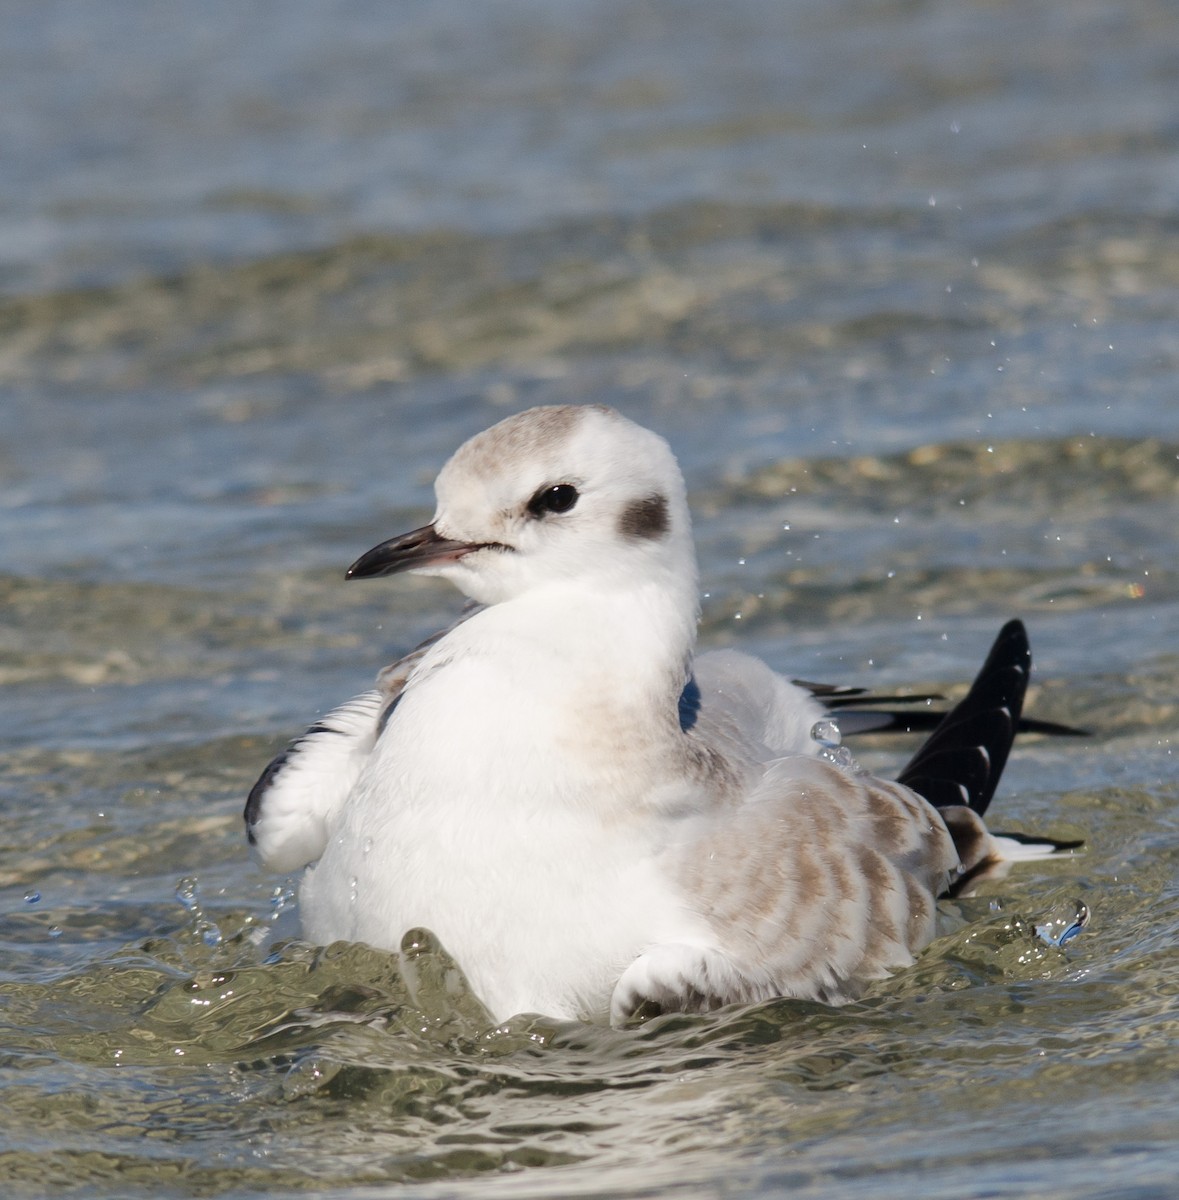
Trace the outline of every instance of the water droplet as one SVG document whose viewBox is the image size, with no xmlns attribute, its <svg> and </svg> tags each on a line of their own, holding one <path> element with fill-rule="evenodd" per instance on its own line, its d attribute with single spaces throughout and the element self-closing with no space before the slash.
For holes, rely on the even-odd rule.
<svg viewBox="0 0 1179 1200">
<path fill-rule="evenodd" d="M 188 912 L 196 912 L 199 908 L 199 882 L 195 876 L 187 876 L 180 879 L 175 886 L 175 897 Z"/>
<path fill-rule="evenodd" d="M 810 730 L 810 736 L 820 747 L 818 757 L 843 769 L 856 773 L 862 773 L 862 769 L 848 748 L 842 745 L 842 734 L 835 719 L 826 718 L 815 723 Z"/>
<path fill-rule="evenodd" d="M 862 773 L 862 769 L 852 754 L 851 750 L 845 746 L 841 746 L 833 750 L 823 750 L 820 755 L 836 766 L 857 774 Z"/>
<path fill-rule="evenodd" d="M 834 749 L 840 746 L 842 742 L 842 735 L 836 721 L 828 718 L 815 722 L 810 731 L 810 738 L 826 749 Z"/>
<path fill-rule="evenodd" d="M 41 898 L 40 892 L 34 889 L 32 889 L 25 892 L 23 898 L 25 903 L 30 904 L 36 904 L 40 902 Z"/>
</svg>

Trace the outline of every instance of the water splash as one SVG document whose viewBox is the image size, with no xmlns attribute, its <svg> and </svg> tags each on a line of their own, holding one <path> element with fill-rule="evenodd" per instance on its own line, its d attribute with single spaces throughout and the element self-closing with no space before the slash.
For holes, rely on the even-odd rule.
<svg viewBox="0 0 1179 1200">
<path fill-rule="evenodd" d="M 186 876 L 177 881 L 174 891 L 175 897 L 190 914 L 198 914 L 200 910 L 199 892 L 200 892 L 199 882 L 195 876 Z"/>
<path fill-rule="evenodd" d="M 223 935 L 216 922 L 206 915 L 201 904 L 199 880 L 194 876 L 186 876 L 177 881 L 174 891 L 175 897 L 190 915 L 192 930 L 207 947 L 218 947 L 223 942 Z"/>
<path fill-rule="evenodd" d="M 295 903 L 296 894 L 293 888 L 284 884 L 280 884 L 273 887 L 270 894 L 270 921 L 276 920 Z"/>
</svg>

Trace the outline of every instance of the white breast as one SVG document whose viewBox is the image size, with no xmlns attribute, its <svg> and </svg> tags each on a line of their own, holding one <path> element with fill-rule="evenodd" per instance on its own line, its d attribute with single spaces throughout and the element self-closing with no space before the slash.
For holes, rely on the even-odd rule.
<svg viewBox="0 0 1179 1200">
<path fill-rule="evenodd" d="M 448 642 L 479 622 L 478 616 L 433 650 L 404 692 L 345 806 L 322 859 L 306 876 L 300 899 L 306 935 L 319 943 L 346 938 L 396 950 L 406 929 L 428 927 L 463 966 L 473 987 L 498 1017 L 529 1009 L 569 1017 L 606 1012 L 612 988 L 625 967 L 651 943 L 693 937 L 698 920 L 684 915 L 670 888 L 655 873 L 654 858 L 670 834 L 665 815 L 669 792 L 657 769 L 663 758 L 647 732 L 620 718 L 616 679 L 607 679 L 611 704 L 596 705 L 593 672 L 541 670 L 529 655 L 548 655 L 544 641 L 512 645 L 510 655 L 499 654 L 493 628 L 477 630 L 476 648 Z"/>
</svg>

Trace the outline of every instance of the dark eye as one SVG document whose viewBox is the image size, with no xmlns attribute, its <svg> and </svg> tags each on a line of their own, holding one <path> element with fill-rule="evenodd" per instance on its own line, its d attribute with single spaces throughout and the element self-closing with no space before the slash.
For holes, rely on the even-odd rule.
<svg viewBox="0 0 1179 1200">
<path fill-rule="evenodd" d="M 571 510 L 577 502 L 579 495 L 577 488 L 570 484 L 564 483 L 545 487 L 537 491 L 528 504 L 527 509 L 530 515 L 538 518 L 550 514 L 562 514 Z"/>
</svg>

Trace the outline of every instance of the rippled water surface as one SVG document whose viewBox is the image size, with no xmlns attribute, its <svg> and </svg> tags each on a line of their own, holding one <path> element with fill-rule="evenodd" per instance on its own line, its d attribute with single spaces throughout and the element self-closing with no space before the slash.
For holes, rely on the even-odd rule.
<svg viewBox="0 0 1179 1200">
<path fill-rule="evenodd" d="M 530 3 L 93 5 L 67 1 L 9 4 L 0 16 L 0 1135 L 0 1193 L 13 1196 L 677 1195 L 1166 1197 L 1179 1176 L 1179 790 L 1174 753 L 1179 682 L 1179 28 L 1167 0 L 1012 3 Z M 702 642 L 743 645 L 792 675 L 886 687 L 960 689 L 1004 618 L 1024 617 L 1036 652 L 1035 712 L 1092 730 L 1085 741 L 1022 741 L 994 807 L 1006 826 L 1086 839 L 1084 855 L 1029 866 L 944 910 L 944 934 L 914 968 L 839 1012 L 789 1001 L 613 1031 L 525 1016 L 496 1029 L 427 934 L 396 955 L 299 943 L 290 886 L 251 865 L 241 832 L 243 795 L 277 746 L 458 610 L 444 586 L 405 579 L 344 587 L 341 571 L 361 550 L 427 516 L 434 470 L 463 437 L 531 403 L 610 402 L 670 438 L 689 477 L 705 591 Z M 1093 918 L 1062 948 L 1035 932 L 1080 904 Z M 876 740 L 856 749 L 873 768 L 896 767 L 911 747 Z"/>
</svg>

